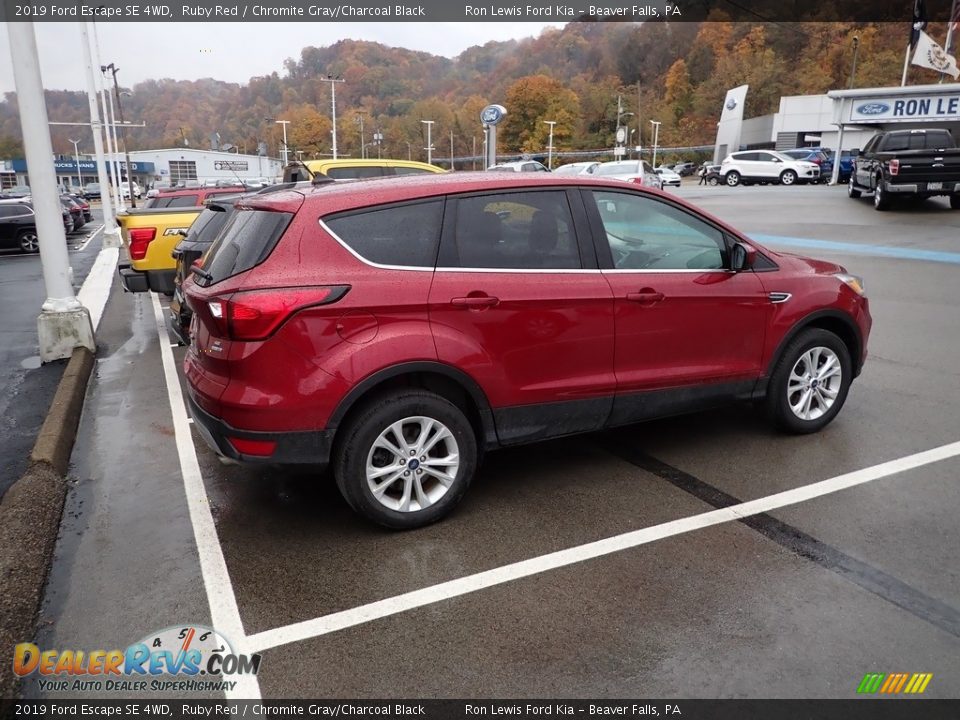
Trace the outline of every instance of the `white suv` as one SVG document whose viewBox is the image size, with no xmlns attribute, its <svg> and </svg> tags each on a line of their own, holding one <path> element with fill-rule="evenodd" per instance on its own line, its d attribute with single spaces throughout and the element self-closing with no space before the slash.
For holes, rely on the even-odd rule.
<svg viewBox="0 0 960 720">
<path fill-rule="evenodd" d="M 820 167 L 814 163 L 795 159 L 778 152 L 766 150 L 732 152 L 722 161 L 720 173 L 723 182 L 732 187 L 740 184 L 763 183 L 779 183 L 785 185 L 792 185 L 799 182 L 820 182 Z"/>
</svg>

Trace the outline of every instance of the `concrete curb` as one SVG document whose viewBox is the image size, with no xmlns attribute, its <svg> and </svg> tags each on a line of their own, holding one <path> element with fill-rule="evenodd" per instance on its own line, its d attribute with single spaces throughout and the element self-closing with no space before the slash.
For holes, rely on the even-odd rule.
<svg viewBox="0 0 960 720">
<path fill-rule="evenodd" d="M 16 698 L 18 683 L 12 668 L 12 650 L 17 643 L 33 640 L 35 625 L 58 533 L 67 487 L 65 478 L 82 411 L 87 386 L 94 364 L 94 354 L 83 347 L 74 351 L 65 370 L 31 455 L 31 463 L 22 477 L 10 487 L 0 503 L 0 596 L 0 699 Z"/>
</svg>

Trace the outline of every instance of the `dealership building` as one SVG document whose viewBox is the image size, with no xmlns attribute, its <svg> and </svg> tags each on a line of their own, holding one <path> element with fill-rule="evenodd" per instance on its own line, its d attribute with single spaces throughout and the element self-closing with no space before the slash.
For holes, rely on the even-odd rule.
<svg viewBox="0 0 960 720">
<path fill-rule="evenodd" d="M 763 149 L 786 150 L 801 147 L 821 146 L 831 148 L 836 152 L 862 148 L 873 135 L 880 131 L 898 129 L 947 128 L 955 139 L 960 139 L 960 82 L 896 87 L 834 90 L 822 95 L 781 97 L 778 113 L 747 119 L 743 119 L 743 110 L 749 87 L 742 86 L 728 90 L 718 127 L 713 161 L 719 164 L 728 153 L 738 150 Z M 835 181 L 839 166 L 838 162 L 834 167 Z"/>
<path fill-rule="evenodd" d="M 153 182 L 162 181 L 174 184 L 190 181 L 225 181 L 265 179 L 269 181 L 281 178 L 283 173 L 282 162 L 278 159 L 257 155 L 249 155 L 230 152 L 184 148 L 171 148 L 156 150 L 133 151 L 129 153 L 132 176 L 142 187 L 149 187 Z M 64 186 L 76 186 L 98 181 L 95 158 L 82 154 L 79 159 L 68 156 L 58 156 L 53 162 L 59 183 Z M 26 160 L 14 159 L 0 164 L 0 186 L 7 187 L 30 183 Z M 124 155 L 117 155 L 121 176 L 124 180 L 128 174 Z M 107 157 L 107 175 L 112 179 L 113 171 L 112 156 Z"/>
</svg>

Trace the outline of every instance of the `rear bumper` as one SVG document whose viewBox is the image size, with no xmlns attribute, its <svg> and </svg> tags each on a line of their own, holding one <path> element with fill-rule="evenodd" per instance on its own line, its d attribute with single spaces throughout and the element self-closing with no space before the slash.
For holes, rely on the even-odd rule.
<svg viewBox="0 0 960 720">
<path fill-rule="evenodd" d="M 939 195 L 947 195 L 955 193 L 960 193 L 960 183 L 952 181 L 945 181 L 941 183 L 941 187 L 933 189 L 929 188 L 929 183 L 924 182 L 916 183 L 886 183 L 885 188 L 889 193 L 901 193 L 934 196 Z"/>
<path fill-rule="evenodd" d="M 333 441 L 334 431 L 290 432 L 276 433 L 247 431 L 235 429 L 203 410 L 195 401 L 191 392 L 188 392 L 188 405 L 193 424 L 210 448 L 220 456 L 246 463 L 267 464 L 307 464 L 328 465 Z M 228 439 L 232 437 L 247 440 L 275 442 L 277 446 L 271 456 L 254 456 L 242 454 L 235 449 Z"/>
<path fill-rule="evenodd" d="M 125 290 L 129 292 L 144 292 L 151 291 L 168 295 L 172 295 L 174 288 L 175 270 L 149 271 L 143 272 L 133 269 L 129 263 L 120 263 L 117 269 Z"/>
</svg>

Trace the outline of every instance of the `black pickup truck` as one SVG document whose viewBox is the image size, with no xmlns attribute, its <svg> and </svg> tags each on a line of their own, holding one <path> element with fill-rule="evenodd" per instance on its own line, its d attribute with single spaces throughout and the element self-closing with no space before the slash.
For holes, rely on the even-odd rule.
<svg viewBox="0 0 960 720">
<path fill-rule="evenodd" d="M 872 193 L 876 210 L 887 210 L 896 197 L 926 198 L 941 195 L 949 196 L 951 208 L 960 210 L 960 150 L 949 131 L 945 129 L 901 130 L 882 132 L 874 136 L 859 153 L 855 150 L 854 166 L 848 184 L 848 195 L 852 198 L 859 198 L 862 192 Z"/>
</svg>

